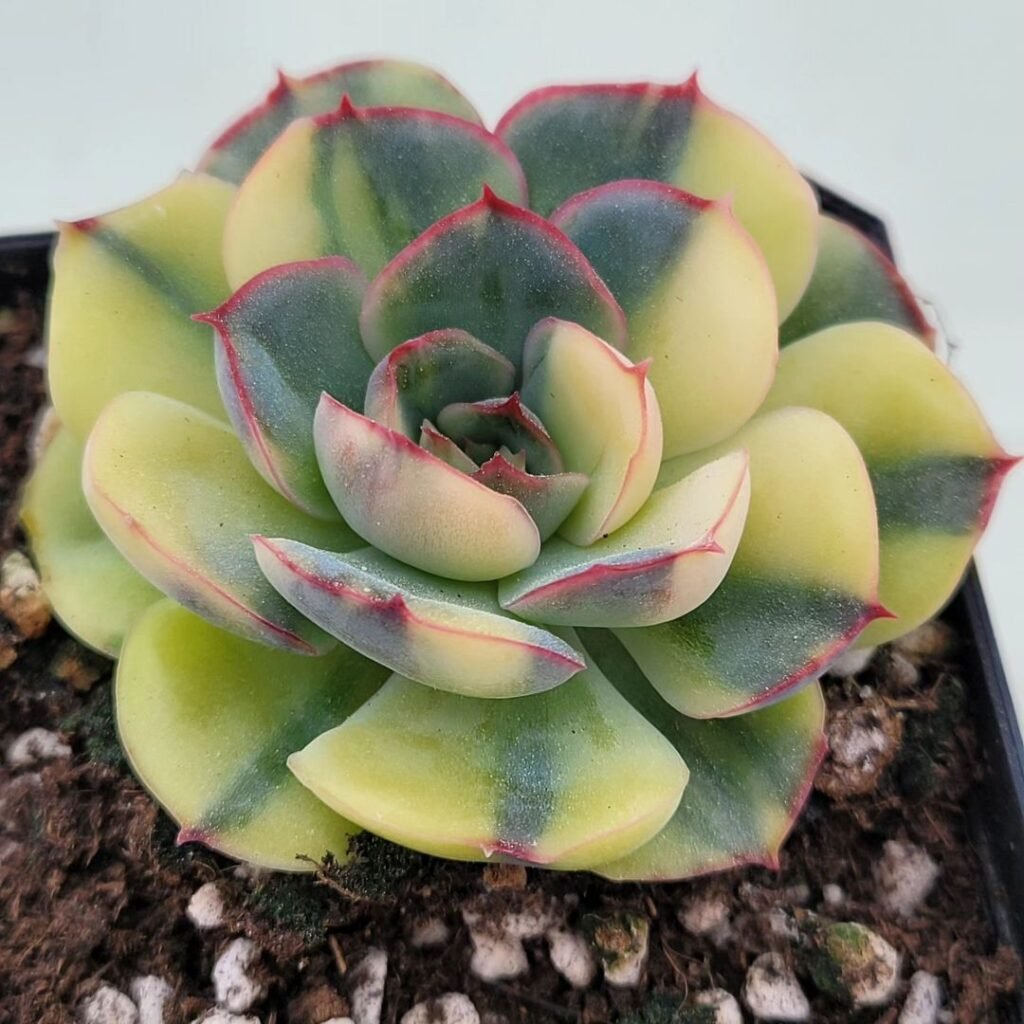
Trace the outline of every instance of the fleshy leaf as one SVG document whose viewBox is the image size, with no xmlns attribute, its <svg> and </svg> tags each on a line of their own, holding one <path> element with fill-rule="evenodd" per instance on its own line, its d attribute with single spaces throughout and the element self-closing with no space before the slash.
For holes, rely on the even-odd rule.
<svg viewBox="0 0 1024 1024">
<path fill-rule="evenodd" d="M 334 110 L 345 95 L 361 106 L 397 106 L 439 111 L 479 124 L 480 117 L 467 99 L 446 79 L 433 70 L 411 62 L 392 60 L 374 60 L 349 63 L 303 78 L 295 78 L 279 73 L 278 82 L 263 102 L 233 123 L 211 146 L 200 161 L 200 169 L 234 183 L 240 183 L 267 148 L 293 120 L 301 117 L 327 113 Z"/>
<path fill-rule="evenodd" d="M 457 441 L 469 441 L 491 447 L 497 452 L 503 447 L 524 454 L 526 467 L 532 473 L 542 475 L 560 474 L 564 468 L 558 449 L 537 416 L 523 404 L 518 393 L 513 392 L 510 396 L 483 399 L 476 402 L 457 402 L 447 406 L 438 413 L 437 423 L 444 433 Z"/>
<path fill-rule="evenodd" d="M 333 812 L 295 781 L 286 766 L 287 756 L 325 730 L 340 724 L 378 689 L 388 673 L 382 667 L 341 646 L 320 658 L 308 658 L 267 648 L 217 629 L 168 600 L 152 606 L 128 636 L 115 676 L 116 714 L 120 739 L 135 774 L 181 827 L 178 842 L 197 842 L 247 862 L 275 870 L 305 871 L 321 860 L 327 852 L 345 862 L 349 840 L 360 829 Z"/>
<path fill-rule="evenodd" d="M 652 491 L 662 456 L 662 431 L 659 407 L 644 364 L 634 365 L 611 346 L 575 323 L 549 319 L 537 324 L 529 336 L 525 349 L 523 399 L 537 413 L 554 439 L 568 470 L 589 475 L 590 482 L 583 496 L 559 531 L 569 542 L 583 547 L 621 527 L 639 510 Z"/>
<path fill-rule="evenodd" d="M 358 318 L 366 282 L 360 271 L 344 257 L 332 257 L 278 266 L 255 277 L 216 310 L 195 317 L 213 326 L 217 332 L 216 371 L 225 408 L 257 471 L 278 492 L 309 513 L 322 518 L 336 518 L 337 512 L 319 475 L 313 444 L 312 423 L 320 394 L 324 389 L 346 404 L 359 410 L 373 366 L 360 340 Z"/>
<path fill-rule="evenodd" d="M 948 369 L 918 338 L 890 324 L 863 322 L 832 327 L 786 347 L 780 360 L 779 374 L 766 403 L 767 409 L 798 402 L 817 407 L 842 422 L 861 448 L 875 492 L 881 541 L 880 600 L 898 618 L 871 624 L 860 637 L 863 645 L 884 643 L 912 629 L 938 612 L 955 590 L 987 522 L 1005 474 L 1015 463 L 996 442 L 976 404 Z"/>
<path fill-rule="evenodd" d="M 775 282 L 780 318 L 792 311 L 811 276 L 817 241 L 817 203 L 812 189 L 786 157 L 752 126 L 709 100 L 700 90 L 695 75 L 679 87 L 648 84 L 559 86 L 531 91 L 504 116 L 496 129 L 519 158 L 528 179 L 532 207 L 546 217 L 573 194 L 617 180 L 650 179 L 671 184 L 709 200 L 733 195 L 735 213 L 763 251 Z"/>
<path fill-rule="evenodd" d="M 446 694 L 395 676 L 345 724 L 325 734 L 288 760 L 295 775 L 332 808 L 388 839 L 428 853 L 463 860 L 507 859 L 568 869 L 585 868 L 625 854 L 656 834 L 676 809 L 687 778 L 686 766 L 669 743 L 626 702 L 596 668 L 588 668 L 553 690 L 506 702 Z"/>
<path fill-rule="evenodd" d="M 219 304 L 230 292 L 221 264 L 222 231 L 234 189 L 223 181 L 204 175 L 183 174 L 171 185 L 133 205 L 96 218 L 61 225 L 53 260 L 53 283 L 48 314 L 48 386 L 61 421 L 82 441 L 108 400 L 125 391 L 148 390 L 185 401 L 215 416 L 224 417 L 213 368 L 213 349 L 208 330 L 190 320 L 191 315 Z"/>
<path fill-rule="evenodd" d="M 265 574 L 278 591 L 304 615 L 350 647 L 417 682 L 446 691 L 480 697 L 516 697 L 556 687 L 584 667 L 583 659 L 567 643 L 551 633 L 504 615 L 496 598 L 493 585 L 450 581 L 416 571 L 368 547 L 342 556 L 288 540 L 256 538 L 256 555 Z"/>
<path fill-rule="evenodd" d="M 930 347 L 934 347 L 934 332 L 908 285 L 888 256 L 859 231 L 842 221 L 823 214 L 820 219 L 820 240 L 814 271 L 809 284 L 799 303 L 780 328 L 780 345 L 785 345 L 828 327 L 847 322 L 868 320 L 887 322 L 916 334 Z"/>
<path fill-rule="evenodd" d="M 504 201 L 487 188 L 482 199 L 442 220 L 400 253 L 371 284 L 362 315 L 364 343 L 374 357 L 380 359 L 404 340 L 440 327 L 460 327 L 502 353 L 520 368 L 524 341 L 531 328 L 544 317 L 555 316 L 579 323 L 618 348 L 626 348 L 625 317 L 607 287 L 576 247 L 546 220 Z"/>
<path fill-rule="evenodd" d="M 664 699 L 684 714 L 700 718 L 735 715 L 778 699 L 800 683 L 814 677 L 874 619 L 886 613 L 877 604 L 878 540 L 874 501 L 866 468 L 854 442 L 838 423 L 813 409 L 789 408 L 755 419 L 735 437 L 714 448 L 665 463 L 658 483 L 667 485 L 730 450 L 747 448 L 750 459 L 751 499 L 742 538 L 727 577 L 708 600 L 687 615 L 657 626 L 615 630 L 618 637 Z"/>
<path fill-rule="evenodd" d="M 371 545 L 404 562 L 426 572 L 458 580 L 484 580 L 501 578 L 535 561 L 540 545 L 537 529 L 526 510 L 514 499 L 498 494 L 414 444 L 403 435 L 357 413 L 324 395 L 317 410 L 314 432 L 318 460 L 326 485 L 347 524 Z"/>
<path fill-rule="evenodd" d="M 359 544 L 343 522 L 327 523 L 310 518 L 270 488 L 254 470 L 231 428 L 193 408 L 160 395 L 132 391 L 112 400 L 98 420 L 87 442 L 82 483 L 91 510 L 105 533 L 134 568 L 164 593 L 220 627 L 265 644 L 311 655 L 334 645 L 333 641 L 296 612 L 269 584 L 260 571 L 248 539 L 251 533 L 286 534 L 339 551 Z"/>
<path fill-rule="evenodd" d="M 525 465 L 519 466 L 515 462 L 525 462 L 520 457 L 499 451 L 482 465 L 474 474 L 475 479 L 497 492 L 511 496 L 521 503 L 536 523 L 542 543 L 547 540 L 565 520 L 578 502 L 590 481 L 584 474 L 568 472 L 549 475 L 536 475 L 526 472 Z"/>
<path fill-rule="evenodd" d="M 618 181 L 571 198 L 551 218 L 582 251 L 619 301 L 628 319 L 630 340 L 627 353 L 634 362 L 651 359 L 649 378 L 661 406 L 666 459 L 708 446 L 734 433 L 754 414 L 770 388 L 778 355 L 776 298 L 770 273 L 758 248 L 732 215 L 726 202 L 708 202 L 656 181 Z"/>
<path fill-rule="evenodd" d="M 448 437 L 440 432 L 429 420 L 424 420 L 421 426 L 419 442 L 420 447 L 432 455 L 456 469 L 468 474 L 474 474 L 478 468 L 476 463 L 453 441 Z"/>
<path fill-rule="evenodd" d="M 47 598 L 64 627 L 86 645 L 115 658 L 132 623 L 162 595 L 126 562 L 100 529 L 88 507 L 81 486 L 83 445 L 62 425 L 47 447 L 26 484 L 21 514 Z"/>
<path fill-rule="evenodd" d="M 418 436 L 424 419 L 435 420 L 441 409 L 453 402 L 469 401 L 508 393 L 514 386 L 515 368 L 505 357 L 464 331 L 456 329 L 440 329 L 398 345 L 377 364 L 367 385 L 364 411 L 367 416 L 413 439 Z"/>
<path fill-rule="evenodd" d="M 824 724 L 825 706 L 820 686 L 813 684 L 774 706 L 730 719 L 701 721 L 682 716 L 657 695 L 624 649 L 607 630 L 581 630 L 585 650 L 635 708 L 671 742 L 690 769 L 690 781 L 673 818 L 653 840 L 624 857 L 591 869 L 613 880 L 668 881 L 751 863 L 778 870 L 780 848 L 803 806 L 825 750 Z"/>
<path fill-rule="evenodd" d="M 444 216 L 470 203 L 485 184 L 510 200 L 524 200 L 526 191 L 520 167 L 505 145 L 483 128 L 450 115 L 399 107 L 355 109 L 346 96 L 337 112 L 295 121 L 274 142 L 241 185 L 225 226 L 224 259 L 229 280 L 236 288 L 257 272 L 277 264 L 328 255 L 346 255 L 371 277 L 412 240 Z"/>
<path fill-rule="evenodd" d="M 738 451 L 708 464 L 676 483 L 655 492 L 633 518 L 614 534 L 583 549 L 557 538 L 545 545 L 536 563 L 519 573 L 500 582 L 499 597 L 503 608 L 530 621 L 581 626 L 643 626 L 667 622 L 691 611 L 711 595 L 727 573 L 742 533 L 751 491 L 746 454 Z"/>
</svg>

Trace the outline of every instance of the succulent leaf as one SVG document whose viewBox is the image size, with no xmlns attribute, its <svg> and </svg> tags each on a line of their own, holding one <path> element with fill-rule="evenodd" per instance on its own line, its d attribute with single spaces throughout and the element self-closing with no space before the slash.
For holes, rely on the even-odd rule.
<svg viewBox="0 0 1024 1024">
<path fill-rule="evenodd" d="M 771 384 L 778 355 L 776 299 L 772 280 L 760 251 L 723 202 L 709 202 L 655 181 L 618 181 L 575 196 L 557 210 L 552 219 L 581 250 L 616 296 L 628 318 L 630 341 L 627 354 L 635 362 L 651 359 L 650 378 L 662 411 L 666 459 L 716 443 L 739 429 L 760 406 Z"/>
<path fill-rule="evenodd" d="M 360 537 L 386 554 L 426 572 L 458 580 L 496 580 L 535 561 L 541 542 L 535 525 L 526 510 L 515 499 L 499 494 L 411 442 L 408 438 L 344 406 L 324 394 L 318 407 L 314 427 L 315 446 L 324 480 L 343 518 Z"/>
<path fill-rule="evenodd" d="M 420 433 L 424 419 L 435 420 L 442 409 L 452 403 L 506 394 L 512 390 L 515 380 L 515 367 L 503 355 L 459 329 L 439 329 L 400 344 L 383 357 L 374 369 L 367 386 L 364 411 L 367 416 L 414 440 Z M 344 402 L 356 409 L 355 403 Z"/>
<path fill-rule="evenodd" d="M 671 742 L 690 769 L 690 781 L 674 816 L 653 840 L 621 858 L 591 869 L 614 880 L 661 881 L 684 878 L 748 864 L 758 864 L 778 870 L 778 852 L 802 808 L 825 750 L 825 704 L 819 684 L 811 685 L 773 706 L 734 718 L 700 721 L 679 714 L 656 694 L 620 643 L 607 630 L 580 630 L 586 652 L 636 709 Z"/>
<path fill-rule="evenodd" d="M 810 282 L 799 303 L 779 329 L 779 343 L 783 346 L 828 327 L 843 323 L 866 320 L 887 322 L 916 334 L 931 348 L 935 333 L 906 282 L 887 255 L 857 229 L 831 216 L 821 215 L 818 253 Z"/>
<path fill-rule="evenodd" d="M 417 571 L 369 548 L 338 555 L 289 540 L 256 538 L 256 553 L 262 570 L 275 588 L 306 617 L 352 648 L 412 680 L 443 690 L 479 697 L 516 697 L 556 687 L 585 666 L 581 656 L 561 638 L 502 613 L 493 585 L 451 581 Z"/>
<path fill-rule="evenodd" d="M 61 426 L 40 458 L 26 485 L 21 511 L 21 520 L 31 541 L 32 551 L 46 595 L 61 623 L 83 643 L 111 657 L 116 657 L 131 625 L 162 594 L 133 569 L 102 532 L 89 509 L 81 487 L 83 446 L 66 427 Z"/>
<path fill-rule="evenodd" d="M 264 101 L 237 120 L 212 144 L 200 161 L 201 170 L 236 184 L 241 182 L 268 147 L 293 120 L 302 117 L 327 113 L 336 109 L 344 95 L 350 96 L 353 103 L 368 107 L 409 107 L 442 112 L 479 124 L 480 117 L 468 100 L 445 78 L 431 69 L 411 62 L 392 60 L 373 60 L 347 63 L 307 77 L 295 78 L 280 73 L 276 84 Z"/>
<path fill-rule="evenodd" d="M 855 443 L 837 422 L 812 409 L 787 408 L 756 419 L 733 438 L 712 449 L 665 463 L 659 483 L 669 484 L 730 449 L 747 448 L 750 460 L 751 497 L 746 524 L 728 576 L 709 599 L 689 614 L 661 625 L 616 631 L 616 635 L 664 699 L 685 715 L 702 718 L 739 714 L 778 699 L 800 683 L 815 676 L 873 620 L 883 613 L 877 604 L 878 537 L 873 496 L 866 469 Z"/>
<path fill-rule="evenodd" d="M 446 435 L 441 433 L 429 420 L 424 420 L 421 426 L 419 441 L 419 446 L 432 455 L 456 469 L 460 471 L 471 475 L 476 473 L 478 468 L 477 463 Z M 511 493 L 505 490 L 501 493 Z"/>
<path fill-rule="evenodd" d="M 505 114 L 496 130 L 516 154 L 526 173 L 533 208 L 546 217 L 573 194 L 621 179 L 647 179 L 668 183 L 710 200 L 732 195 L 736 215 L 763 251 L 775 283 L 780 318 L 792 311 L 811 276 L 817 241 L 817 204 L 813 191 L 786 157 L 752 126 L 709 100 L 700 90 L 695 75 L 679 87 L 648 84 L 559 86 L 531 91 Z"/>
<path fill-rule="evenodd" d="M 247 536 L 253 533 L 286 534 L 338 550 L 359 545 L 343 522 L 325 523 L 307 516 L 270 488 L 253 468 L 231 428 L 174 399 L 145 392 L 131 392 L 112 400 L 95 424 L 86 448 L 83 470 L 84 494 L 99 525 L 130 564 L 160 590 L 216 625 L 250 639 L 300 653 L 315 654 L 333 646 L 333 641 L 295 611 L 269 584 L 260 571 Z"/>
<path fill-rule="evenodd" d="M 195 318 L 216 328 L 216 372 L 225 408 L 255 468 L 274 489 L 307 512 L 321 518 L 337 518 L 337 512 L 320 476 L 313 445 L 312 422 L 321 392 L 327 390 L 349 406 L 360 408 L 373 365 L 361 343 L 358 321 L 366 280 L 354 264 L 338 256 L 279 266 L 256 276 L 217 309 Z"/>
<path fill-rule="evenodd" d="M 388 671 L 340 645 L 319 659 L 269 649 L 220 630 L 167 600 L 151 607 L 128 636 L 116 674 L 116 712 L 119 735 L 135 774 L 181 827 L 178 842 L 200 842 L 223 853 L 264 867 L 286 871 L 308 871 L 313 866 L 299 857 L 320 861 L 327 852 L 345 862 L 349 838 L 360 829 L 333 812 L 295 781 L 286 768 L 286 757 L 318 734 L 341 723 L 379 688 Z"/>
<path fill-rule="evenodd" d="M 371 284 L 362 315 L 364 344 L 377 360 L 406 339 L 442 327 L 458 327 L 468 331 L 521 367 L 523 343 L 530 329 L 545 316 L 556 316 L 579 323 L 618 348 L 626 348 L 625 317 L 609 290 L 576 247 L 550 223 L 528 211 L 504 201 L 487 188 L 482 199 L 440 221 L 400 253 Z"/>
<path fill-rule="evenodd" d="M 332 808 L 389 839 L 418 850 L 462 860 L 486 860 L 495 856 L 561 868 L 586 868 L 625 854 L 656 834 L 675 811 L 687 780 L 686 766 L 671 745 L 622 698 L 596 668 L 590 667 L 553 690 L 508 702 L 465 697 L 426 688 L 396 675 L 356 714 L 291 757 L 288 764 L 297 777 Z"/>
<path fill-rule="evenodd" d="M 83 441 L 106 402 L 124 391 L 147 390 L 177 398 L 219 418 L 224 415 L 213 371 L 213 350 L 207 330 L 189 320 L 191 314 L 214 307 L 230 293 L 221 263 L 221 244 L 224 221 L 235 191 L 230 185 L 206 175 L 182 174 L 173 184 L 133 205 L 96 218 L 62 224 L 53 258 L 53 282 L 48 315 L 48 379 L 50 392 L 61 421 Z"/>
<path fill-rule="evenodd" d="M 229 281 L 236 287 L 258 272 L 277 264 L 329 255 L 347 256 L 371 277 L 411 241 L 444 216 L 472 202 L 485 184 L 512 201 L 525 201 L 525 184 L 518 163 L 502 142 L 481 127 L 447 114 L 397 107 L 356 109 L 346 96 L 337 112 L 295 121 L 274 142 L 240 186 L 225 227 L 224 260 Z"/>
<path fill-rule="evenodd" d="M 630 522 L 608 537 L 582 549 L 558 538 L 545 545 L 536 563 L 499 584 L 499 597 L 503 608 L 529 621 L 578 626 L 638 626 L 662 623 L 682 616 L 706 600 L 721 582 L 729 568 L 741 536 L 749 502 L 750 488 L 746 454 L 738 451 L 704 466 L 675 484 L 655 492 Z"/>
<path fill-rule="evenodd" d="M 860 638 L 864 645 L 876 645 L 904 634 L 937 613 L 953 593 L 987 522 L 1005 474 L 1016 463 L 997 443 L 975 403 L 945 365 L 914 336 L 890 324 L 863 322 L 831 327 L 786 347 L 780 359 L 779 374 L 766 403 L 766 409 L 799 402 L 821 409 L 842 423 L 860 446 L 870 474 L 877 502 L 881 549 L 880 599 L 896 618 L 871 624 Z"/>
<path fill-rule="evenodd" d="M 557 445 L 567 469 L 587 475 L 591 480 L 580 501 L 560 528 L 561 535 L 575 545 L 586 546 L 624 525 L 642 506 L 653 489 L 662 455 L 662 431 L 659 407 L 644 364 L 635 365 L 599 337 L 575 323 L 549 318 L 535 325 L 525 346 L 523 400 L 539 415 Z"/>
</svg>

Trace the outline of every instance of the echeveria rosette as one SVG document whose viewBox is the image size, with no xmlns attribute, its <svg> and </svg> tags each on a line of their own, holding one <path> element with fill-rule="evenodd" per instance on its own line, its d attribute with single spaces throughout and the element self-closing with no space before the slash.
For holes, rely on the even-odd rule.
<svg viewBox="0 0 1024 1024">
<path fill-rule="evenodd" d="M 765 137 L 706 98 L 697 84 L 555 87 L 528 95 L 489 133 L 464 97 L 435 72 L 398 61 L 371 61 L 288 79 L 214 143 L 195 172 L 125 210 L 61 226 L 50 311 L 50 387 L 61 425 L 28 486 L 23 517 L 56 612 L 82 641 L 120 659 L 116 680 L 118 730 L 134 770 L 192 840 L 276 869 L 302 869 L 297 857 L 345 856 L 348 838 L 361 827 L 422 851 L 462 859 L 504 858 L 626 879 L 675 879 L 740 863 L 774 864 L 824 750 L 821 672 L 847 645 L 892 638 L 935 612 L 955 588 L 1010 462 L 955 379 L 930 350 L 931 328 L 891 261 L 854 231 L 819 214 L 813 189 Z"/>
</svg>

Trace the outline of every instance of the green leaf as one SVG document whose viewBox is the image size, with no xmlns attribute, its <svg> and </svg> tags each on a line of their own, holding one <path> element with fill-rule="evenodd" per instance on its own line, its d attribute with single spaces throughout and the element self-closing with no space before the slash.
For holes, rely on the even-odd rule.
<svg viewBox="0 0 1024 1024">
<path fill-rule="evenodd" d="M 503 354 L 520 368 L 525 337 L 538 320 L 553 315 L 580 323 L 619 349 L 626 346 L 625 318 L 607 287 L 579 251 L 549 222 L 505 201 L 486 188 L 482 199 L 434 225 L 397 256 L 371 284 L 362 315 L 363 337 L 368 350 L 379 360 L 402 341 L 440 327 L 461 327 Z"/>
<path fill-rule="evenodd" d="M 772 382 L 778 355 L 776 299 L 771 277 L 759 249 L 733 216 L 726 202 L 707 202 L 656 181 L 618 181 L 572 197 L 551 218 L 581 250 L 613 292 L 628 317 L 630 341 L 627 353 L 633 362 L 651 359 L 650 378 L 662 411 L 665 457 L 671 457 L 714 444 L 738 430 L 759 408 Z"/>
<path fill-rule="evenodd" d="M 307 77 L 295 78 L 279 73 L 278 81 L 263 102 L 235 121 L 211 146 L 200 161 L 200 169 L 231 182 L 240 183 L 268 147 L 293 120 L 300 117 L 327 113 L 335 109 L 346 94 L 359 106 L 408 107 L 439 111 L 479 124 L 479 116 L 467 99 L 449 82 L 433 70 L 411 62 L 392 60 L 371 60 L 344 64 Z"/>
<path fill-rule="evenodd" d="M 681 712 L 700 719 L 738 714 L 776 700 L 802 682 L 819 674 L 871 621 L 884 613 L 877 603 L 878 541 L 874 502 L 866 468 L 854 441 L 834 420 L 812 409 L 788 408 L 755 419 L 740 434 L 712 449 L 665 463 L 659 483 L 668 484 L 727 452 L 746 447 L 750 460 L 751 499 L 746 524 L 729 574 L 709 599 L 686 616 L 658 625 L 614 632 L 664 699 Z"/>
<path fill-rule="evenodd" d="M 571 646 L 552 634 L 503 614 L 493 585 L 451 581 L 419 572 L 368 548 L 341 555 L 282 539 L 256 538 L 256 554 L 263 572 L 278 591 L 311 621 L 359 652 L 415 681 L 446 691 L 481 697 L 516 697 L 557 687 L 585 665 Z"/>
<path fill-rule="evenodd" d="M 780 328 L 780 345 L 786 345 L 825 328 L 846 322 L 869 320 L 887 322 L 916 334 L 931 348 L 934 340 L 934 330 L 928 322 L 908 285 L 890 259 L 869 239 L 845 222 L 823 214 L 820 219 L 820 242 L 812 278 L 798 305 Z"/>
<path fill-rule="evenodd" d="M 320 733 L 342 722 L 379 688 L 388 672 L 342 646 L 317 659 L 268 649 L 216 628 L 166 600 L 152 606 L 129 634 L 117 670 L 115 686 L 117 727 L 134 773 L 181 827 L 179 842 L 198 842 L 243 861 L 277 870 L 306 871 L 312 866 L 298 857 L 320 861 L 327 852 L 344 862 L 350 837 L 360 829 L 334 813 L 296 782 L 286 768 L 286 757 Z"/>
<path fill-rule="evenodd" d="M 421 426 L 419 440 L 419 446 L 432 455 L 454 468 L 471 475 L 477 472 L 477 464 L 453 441 L 448 437 L 440 432 L 429 420 L 424 420 Z M 510 493 L 505 490 L 500 493 Z"/>
<path fill-rule="evenodd" d="M 567 469 L 589 476 L 589 486 L 558 532 L 574 545 L 586 546 L 626 524 L 643 505 L 653 488 L 662 454 L 662 431 L 659 407 L 644 364 L 635 365 L 608 344 L 579 325 L 551 318 L 536 324 L 525 345 L 523 399 L 539 416 L 557 445 Z"/>
<path fill-rule="evenodd" d="M 586 868 L 627 853 L 657 833 L 676 809 L 687 780 L 687 769 L 670 744 L 623 699 L 597 669 L 589 668 L 551 691 L 505 702 L 447 694 L 395 676 L 359 712 L 288 759 L 294 774 L 332 808 L 388 839 L 425 852 L 462 860 L 485 860 L 498 856 L 528 863 L 568 869 Z"/>
<path fill-rule="evenodd" d="M 860 446 L 875 488 L 881 541 L 880 601 L 897 617 L 871 624 L 860 637 L 863 645 L 881 644 L 905 633 L 935 615 L 953 594 L 987 523 L 1005 475 L 1016 462 L 997 443 L 974 401 L 945 365 L 917 337 L 889 324 L 864 322 L 833 326 L 792 344 L 783 351 L 776 380 L 765 408 L 798 403 L 821 409 L 842 423 Z"/>
<path fill-rule="evenodd" d="M 593 868 L 596 873 L 615 880 L 668 881 L 754 863 L 777 870 L 779 850 L 803 806 L 826 748 L 824 732 L 825 705 L 819 685 L 813 684 L 774 706 L 730 719 L 702 721 L 680 715 L 655 693 L 621 644 L 606 630 L 582 630 L 580 634 L 587 652 L 630 703 L 671 742 L 690 769 L 690 781 L 674 816 L 656 837 L 632 853 Z"/>
<path fill-rule="evenodd" d="M 817 203 L 813 191 L 786 157 L 752 126 L 710 101 L 701 91 L 695 75 L 679 87 L 648 84 L 559 86 L 536 90 L 519 101 L 501 120 L 496 131 L 517 155 L 527 175 L 532 207 L 546 217 L 568 198 L 587 189 L 624 179 L 648 179 L 667 183 L 710 200 L 732 195 L 735 213 L 764 254 L 774 279 L 781 319 L 794 308 L 812 273 L 817 242 Z"/>
<path fill-rule="evenodd" d="M 235 190 L 224 182 L 205 175 L 183 174 L 171 185 L 135 204 L 102 216 L 62 225 L 53 258 L 53 281 L 48 314 L 48 385 L 61 421 L 82 441 L 108 400 L 126 391 L 148 390 L 187 402 L 216 417 L 224 415 L 216 384 L 210 333 L 190 320 L 191 315 L 219 304 L 230 291 L 221 265 L 222 228 Z"/>
<path fill-rule="evenodd" d="M 107 406 L 89 437 L 83 470 L 83 485 L 90 508 L 105 533 L 133 567 L 166 594 L 220 627 L 266 644 L 312 655 L 327 648 L 334 642 L 295 611 L 266 581 L 259 569 L 247 535 L 254 533 L 286 534 L 339 550 L 359 543 L 343 523 L 326 523 L 308 517 L 269 487 L 254 470 L 231 428 L 190 407 L 160 395 L 135 391 L 118 397 Z"/>
<path fill-rule="evenodd" d="M 88 507 L 81 486 L 83 446 L 63 425 L 49 444 L 27 482 L 20 514 L 47 597 L 65 628 L 85 644 L 109 656 L 116 657 L 127 632 L 139 615 L 162 595 L 127 563 L 99 528 Z"/>
<path fill-rule="evenodd" d="M 345 407 L 325 394 L 318 408 L 314 426 L 315 447 L 324 480 L 346 523 L 368 543 L 397 559 L 431 574 L 461 580 L 485 580 L 501 578 L 535 561 L 541 543 L 537 529 L 525 508 L 512 498 L 499 494 L 411 442 L 408 438 Z"/>
<path fill-rule="evenodd" d="M 509 393 L 514 386 L 515 368 L 505 357 L 464 331 L 456 329 L 442 329 L 427 333 L 397 346 L 378 363 L 368 382 L 364 411 L 367 416 L 413 439 L 419 436 L 424 418 L 433 421 L 444 407 L 454 402 L 474 400 Z"/>
<path fill-rule="evenodd" d="M 307 512 L 321 518 L 337 518 L 337 512 L 320 477 L 313 445 L 312 421 L 321 392 L 325 390 L 350 407 L 360 409 L 373 366 L 360 340 L 358 318 L 366 280 L 354 265 L 339 256 L 278 266 L 255 277 L 216 310 L 195 317 L 216 328 L 216 371 L 221 393 L 230 419 L 257 471 L 275 490 Z"/>
<path fill-rule="evenodd" d="M 346 97 L 337 112 L 295 121 L 280 135 L 241 185 L 225 229 L 224 258 L 228 278 L 236 288 L 254 274 L 276 264 L 339 254 L 352 259 L 367 275 L 375 275 L 392 257 L 442 217 L 470 203 L 486 184 L 510 200 L 523 201 L 526 187 L 516 159 L 498 139 L 477 125 L 446 114 L 398 107 L 355 109 Z"/>
</svg>

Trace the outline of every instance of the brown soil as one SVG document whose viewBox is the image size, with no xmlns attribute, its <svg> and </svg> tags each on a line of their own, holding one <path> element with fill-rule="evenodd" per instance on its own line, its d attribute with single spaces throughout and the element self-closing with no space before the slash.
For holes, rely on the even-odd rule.
<svg viewBox="0 0 1024 1024">
<path fill-rule="evenodd" d="M 794 960 L 819 1021 L 895 1022 L 899 1006 L 854 1014 L 813 987 L 799 948 L 772 933 L 764 912 L 780 907 L 798 921 L 821 907 L 822 885 L 839 884 L 849 897 L 838 918 L 868 924 L 905 953 L 904 976 L 922 968 L 944 976 L 957 1022 L 1000 1021 L 1001 999 L 1019 984 L 1020 963 L 1011 951 L 997 946 L 984 902 L 980 870 L 969 840 L 967 812 L 979 758 L 954 652 L 919 658 L 920 678 L 910 684 L 902 667 L 883 654 L 858 681 L 832 681 L 829 698 L 833 723 L 866 715 L 898 743 L 898 754 L 844 788 L 835 764 L 827 763 L 805 813 L 785 849 L 780 873 L 748 868 L 673 886 L 614 885 L 590 877 L 450 864 L 405 853 L 378 841 L 365 842 L 354 868 L 327 867 L 316 876 L 239 878 L 228 861 L 196 847 L 174 848 L 174 829 L 127 772 L 113 735 L 108 665 L 83 652 L 54 623 L 38 640 L 20 640 L 0 616 L 0 646 L 16 656 L 0 677 L 0 738 L 37 725 L 60 731 L 74 748 L 74 758 L 19 772 L 0 766 L 0 1023 L 59 1024 L 73 1020 L 79 1001 L 104 981 L 125 990 L 137 974 L 157 973 L 176 987 L 174 1022 L 191 1020 L 212 1004 L 210 972 L 215 955 L 231 935 L 248 934 L 262 947 L 270 995 L 257 1011 L 266 1023 L 313 1024 L 343 1012 L 351 971 L 368 946 L 385 947 L 390 959 L 383 1021 L 392 1024 L 416 1001 L 450 991 L 467 992 L 485 1018 L 489 1010 L 510 1024 L 560 1022 L 657 1024 L 708 1019 L 690 1010 L 686 994 L 715 984 L 738 995 L 747 965 L 770 948 Z M 574 992 L 549 964 L 543 939 L 526 943 L 532 967 L 527 979 L 489 986 L 469 974 L 470 943 L 459 910 L 470 899 L 489 915 L 534 900 L 557 900 L 575 923 L 635 912 L 651 919 L 650 959 L 640 988 L 616 990 L 596 982 L 587 992 Z M 15 521 L 15 497 L 26 470 L 30 431 L 42 399 L 42 374 L 33 355 L 39 344 L 42 280 L 0 257 L 0 556 L 22 543 Z M 875 903 L 872 867 L 886 838 L 909 839 L 927 849 L 943 869 L 937 887 L 915 918 L 898 923 Z M 735 937 L 721 948 L 684 931 L 677 912 L 694 895 L 722 893 L 729 903 Z M 183 916 L 188 899 L 199 885 L 214 878 L 221 882 L 230 920 L 225 928 L 201 934 Z M 440 951 L 417 951 L 408 941 L 410 925 L 434 915 L 447 921 L 453 937 Z"/>
</svg>

